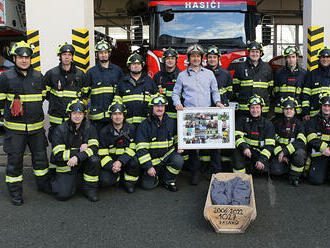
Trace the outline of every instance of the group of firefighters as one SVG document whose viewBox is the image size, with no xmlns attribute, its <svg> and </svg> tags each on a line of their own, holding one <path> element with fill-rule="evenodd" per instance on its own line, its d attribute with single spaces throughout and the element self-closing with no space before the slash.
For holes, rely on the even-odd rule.
<svg viewBox="0 0 330 248">
<path fill-rule="evenodd" d="M 275 175 L 288 174 L 291 185 L 298 185 L 305 166 L 307 155 L 312 156 L 308 177 L 312 184 L 322 184 L 328 176 L 328 165 L 330 134 L 330 50 L 326 47 L 319 50 L 319 67 L 308 73 L 298 65 L 299 50 L 291 45 L 284 50 L 286 65 L 273 76 L 269 65 L 261 60 L 263 53 L 263 45 L 255 41 L 247 42 L 248 56 L 245 62 L 236 65 L 233 80 L 230 73 L 220 66 L 221 51 L 215 46 L 211 46 L 205 51 L 198 43 L 187 48 L 188 68 L 181 72 L 177 66 L 178 52 L 171 48 L 165 49 L 162 59 L 162 69 L 151 79 L 143 69 L 145 64 L 143 57 L 137 53 L 131 54 L 127 60 L 128 74 L 124 74 L 121 68 L 110 62 L 112 47 L 103 39 L 95 45 L 97 64 L 84 74 L 73 63 L 74 47 L 66 42 L 58 47 L 59 65 L 42 74 L 31 67 L 32 47 L 23 41 L 14 44 L 10 51 L 15 66 L 0 76 L 0 100 L 3 106 L 4 124 L 6 130 L 3 149 L 7 154 L 6 182 L 13 205 L 23 205 L 23 156 L 27 144 L 31 152 L 33 168 L 38 190 L 52 195 L 59 200 L 67 200 L 80 188 L 87 199 L 94 202 L 98 200 L 98 187 L 107 187 L 121 183 L 127 192 L 132 193 L 139 181 L 143 189 L 152 189 L 160 185 L 173 192 L 177 191 L 176 178 L 184 164 L 184 157 L 189 156 L 188 165 L 191 172 L 191 185 L 199 184 L 202 169 L 200 158 L 204 155 L 202 151 L 194 150 L 184 151 L 177 148 L 176 113 L 186 107 L 227 107 L 231 101 L 238 101 L 236 132 L 236 148 L 232 153 L 232 171 L 239 173 L 265 172 Z M 209 150 L 211 173 L 226 171 L 221 164 L 221 150 Z M 47 140 L 44 127 L 43 102 L 46 98 L 50 104 L 48 110 L 50 125 Z M 46 150 L 49 142 L 52 150 L 49 163 Z M 207 60 L 207 67 L 202 67 L 204 55 Z M 270 121 L 271 112 L 273 108 L 275 117 Z"/>
</svg>

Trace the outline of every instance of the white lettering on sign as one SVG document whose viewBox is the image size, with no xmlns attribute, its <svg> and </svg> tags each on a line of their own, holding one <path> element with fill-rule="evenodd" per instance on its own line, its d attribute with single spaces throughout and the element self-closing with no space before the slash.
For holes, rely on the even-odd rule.
<svg viewBox="0 0 330 248">
<path fill-rule="evenodd" d="M 222 7 L 220 2 L 213 1 L 211 2 L 185 2 L 185 8 L 203 8 L 201 9 L 207 8 L 205 9 L 209 8 L 213 9 Z"/>
</svg>

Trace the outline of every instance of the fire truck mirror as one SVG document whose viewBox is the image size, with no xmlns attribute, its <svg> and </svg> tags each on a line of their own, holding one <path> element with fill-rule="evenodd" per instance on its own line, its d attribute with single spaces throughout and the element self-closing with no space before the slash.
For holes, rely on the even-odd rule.
<svg viewBox="0 0 330 248">
<path fill-rule="evenodd" d="M 165 22 L 169 22 L 173 20 L 174 18 L 174 14 L 171 9 L 167 10 L 166 10 L 162 12 L 161 11 L 161 15 L 164 21 Z"/>
</svg>

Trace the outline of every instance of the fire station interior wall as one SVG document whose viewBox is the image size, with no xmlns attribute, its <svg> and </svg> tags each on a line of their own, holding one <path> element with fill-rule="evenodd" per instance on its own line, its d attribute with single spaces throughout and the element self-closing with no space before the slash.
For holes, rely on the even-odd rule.
<svg viewBox="0 0 330 248">
<path fill-rule="evenodd" d="M 59 60 L 57 54 L 57 46 L 65 42 L 72 43 L 72 29 L 76 28 L 89 29 L 90 64 L 90 67 L 94 65 L 95 58 L 94 51 L 94 5 L 93 0 L 26 0 L 25 3 L 26 8 L 27 30 L 39 30 L 40 46 L 40 52 L 41 72 L 44 73 L 51 68 L 59 64 Z"/>
<path fill-rule="evenodd" d="M 303 18 L 304 22 L 303 24 L 304 40 L 304 52 L 303 54 L 304 58 L 307 58 L 307 42 L 308 28 L 311 26 L 323 26 L 324 28 L 324 45 L 329 47 L 330 45 L 330 26 L 329 15 L 330 1 L 328 0 L 304 0 Z M 304 66 L 306 66 L 307 61 L 308 60 L 304 59 Z"/>
</svg>

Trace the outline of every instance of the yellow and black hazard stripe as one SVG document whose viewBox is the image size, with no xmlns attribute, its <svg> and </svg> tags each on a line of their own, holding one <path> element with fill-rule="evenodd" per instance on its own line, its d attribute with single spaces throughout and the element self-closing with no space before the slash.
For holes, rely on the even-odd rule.
<svg viewBox="0 0 330 248">
<path fill-rule="evenodd" d="M 320 26 L 310 26 L 308 29 L 308 39 L 307 54 L 307 67 L 310 72 L 318 67 L 318 58 L 317 56 L 318 50 L 324 46 L 324 27 Z"/>
<path fill-rule="evenodd" d="M 88 29 L 72 29 L 72 43 L 75 49 L 74 60 L 75 63 L 78 68 L 85 72 L 89 69 L 90 62 L 89 55 L 89 33 Z"/>
<path fill-rule="evenodd" d="M 34 46 L 33 54 L 31 58 L 31 65 L 34 69 L 39 71 L 41 70 L 40 59 L 40 48 L 39 35 L 39 31 L 37 30 L 31 30 L 27 31 L 27 43 Z"/>
</svg>

